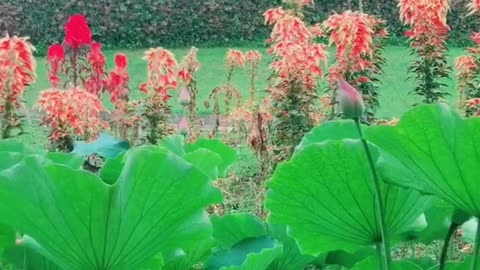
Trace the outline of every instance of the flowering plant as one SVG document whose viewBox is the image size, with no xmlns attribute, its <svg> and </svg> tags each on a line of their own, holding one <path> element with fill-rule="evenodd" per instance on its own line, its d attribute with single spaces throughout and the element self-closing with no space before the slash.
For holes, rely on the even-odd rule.
<svg viewBox="0 0 480 270">
<path fill-rule="evenodd" d="M 22 105 L 22 97 L 27 87 L 35 81 L 35 61 L 33 54 L 34 47 L 29 43 L 27 38 L 13 37 L 7 37 L 0 39 L 0 130 L 1 128 L 0 138 L 9 138 L 23 133 L 22 120 L 23 117 L 18 113 Z"/>
<path fill-rule="evenodd" d="M 412 92 L 422 97 L 424 103 L 434 103 L 443 99 L 448 94 L 441 89 L 446 85 L 440 79 L 448 78 L 451 68 L 448 64 L 446 58 L 446 41 L 450 28 L 447 23 L 447 14 L 449 10 L 449 4 L 447 0 L 401 0 L 399 3 L 401 17 L 406 24 L 411 26 L 410 30 L 406 32 L 406 36 L 410 37 L 411 42 L 412 54 L 417 56 L 410 67 L 409 72 L 413 73 L 418 84 Z"/>
</svg>

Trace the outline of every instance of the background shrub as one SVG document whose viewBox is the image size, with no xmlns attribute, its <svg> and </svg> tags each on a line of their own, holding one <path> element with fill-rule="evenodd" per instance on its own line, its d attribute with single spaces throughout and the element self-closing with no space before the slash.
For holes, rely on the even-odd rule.
<svg viewBox="0 0 480 270">
<path fill-rule="evenodd" d="M 30 36 L 39 51 L 43 53 L 49 44 L 63 41 L 63 25 L 71 14 L 81 13 L 86 15 L 94 32 L 94 38 L 108 47 L 134 48 L 156 46 L 179 46 L 186 47 L 194 45 L 201 46 L 228 44 L 233 45 L 254 41 L 261 43 L 268 35 L 269 29 L 263 25 L 262 13 L 267 9 L 280 4 L 281 0 L 148 0 L 141 1 L 129 0 L 2 0 L 0 4 L 0 31 L 7 31 L 11 33 Z M 467 45 L 470 33 L 478 27 L 478 18 L 466 16 L 466 4 L 468 0 L 454 0 L 448 23 L 452 26 L 451 41 L 458 45 Z M 365 12 L 381 15 L 387 22 L 392 35 L 390 42 L 397 43 L 403 40 L 402 35 L 405 29 L 399 19 L 397 1 L 389 0 L 364 0 Z M 309 11 L 308 20 L 317 22 L 326 19 L 328 15 L 335 11 L 340 12 L 347 9 L 356 9 L 357 0 L 316 0 L 314 8 Z"/>
</svg>

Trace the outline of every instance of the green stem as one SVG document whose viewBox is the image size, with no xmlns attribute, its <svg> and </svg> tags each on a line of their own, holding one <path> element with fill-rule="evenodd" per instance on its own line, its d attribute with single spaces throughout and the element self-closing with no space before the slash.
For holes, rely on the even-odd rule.
<svg viewBox="0 0 480 270">
<path fill-rule="evenodd" d="M 458 224 L 454 223 L 452 223 L 447 233 L 446 237 L 444 241 L 444 245 L 443 245 L 440 257 L 440 265 L 439 270 L 444 270 L 446 266 L 446 264 L 449 247 L 450 242 L 453 235 L 456 231 L 458 227 Z"/>
<path fill-rule="evenodd" d="M 379 244 L 382 252 L 380 260 L 382 265 L 382 269 L 387 270 L 390 268 L 391 257 L 391 253 L 389 239 L 386 231 L 385 220 L 385 215 L 384 217 L 385 209 L 384 202 L 381 190 L 380 181 L 375 166 L 370 149 L 369 149 L 367 141 L 364 139 L 361 124 L 359 118 L 355 118 L 355 122 L 360 138 L 368 160 L 373 179 L 375 191 L 375 203 L 377 218 L 381 236 L 381 241 Z"/>
<path fill-rule="evenodd" d="M 477 219 L 477 227 L 475 240 L 473 258 L 473 263 L 471 269 L 473 270 L 477 270 L 478 268 L 479 261 L 480 251 L 480 219 Z"/>
<path fill-rule="evenodd" d="M 412 259 L 416 259 L 416 243 L 414 241 L 410 241 L 410 243 L 412 251 Z"/>
</svg>

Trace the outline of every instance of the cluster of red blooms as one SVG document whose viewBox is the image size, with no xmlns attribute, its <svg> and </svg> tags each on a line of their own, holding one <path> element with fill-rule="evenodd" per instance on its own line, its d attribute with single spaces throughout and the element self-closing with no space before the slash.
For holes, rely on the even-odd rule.
<svg viewBox="0 0 480 270">
<path fill-rule="evenodd" d="M 244 67 L 245 65 L 245 56 L 242 52 L 238 50 L 230 49 L 227 53 L 225 60 L 227 67 L 227 69 L 233 69 L 237 67 Z"/>
<path fill-rule="evenodd" d="M 178 64 L 172 52 L 162 48 L 155 48 L 146 51 L 144 59 L 148 61 L 148 82 L 141 84 L 140 89 L 144 94 L 156 93 L 161 96 L 163 101 L 167 101 L 171 97 L 167 92 L 178 87 L 178 82 L 176 76 Z"/>
<path fill-rule="evenodd" d="M 198 50 L 197 48 L 193 47 L 192 47 L 188 54 L 183 58 L 179 68 L 178 77 L 183 83 L 185 85 L 189 85 L 191 82 L 195 73 L 199 71 L 200 68 L 200 64 L 197 58 Z"/>
<path fill-rule="evenodd" d="M 312 90 L 316 88 L 317 84 L 317 79 L 323 75 L 320 64 L 326 61 L 327 57 L 326 49 L 324 44 L 315 43 L 315 38 L 324 36 L 318 24 L 311 27 L 307 27 L 300 17 L 291 10 L 285 10 L 280 7 L 268 10 L 264 14 L 266 24 L 273 25 L 273 29 L 270 38 L 266 41 L 272 45 L 268 50 L 269 54 L 273 55 L 275 59 L 271 66 L 277 73 L 280 80 L 285 81 L 294 81 L 301 82 L 305 89 Z"/>
<path fill-rule="evenodd" d="M 13 37 L 7 37 L 0 40 L 0 113 L 5 112 L 5 104 L 8 103 L 12 104 L 16 108 L 19 106 L 20 98 L 28 86 L 35 81 L 35 60 L 32 53 L 34 48 L 27 40 L 27 38 Z"/>
<path fill-rule="evenodd" d="M 330 67 L 329 72 L 329 81 L 332 86 L 339 80 L 348 77 L 347 74 L 352 74 L 376 67 L 372 61 L 375 51 L 374 37 L 386 38 L 389 35 L 385 28 L 380 28 L 376 28 L 384 22 L 370 15 L 357 12 L 347 11 L 341 14 L 335 14 L 329 17 L 322 25 L 330 35 L 329 39 L 330 45 L 334 44 L 337 48 L 336 59 L 336 64 Z M 355 79 L 360 83 L 368 82 L 371 79 L 363 76 Z M 351 82 L 355 85 L 357 82 Z"/>
<path fill-rule="evenodd" d="M 78 88 L 74 88 L 70 90 L 65 91 L 54 89 L 43 91 L 40 95 L 37 105 L 41 110 L 45 112 L 45 116 L 41 125 L 52 127 L 52 131 L 50 138 L 52 142 L 60 141 L 74 135 L 79 136 L 83 136 L 86 140 L 91 140 L 99 136 L 101 130 L 109 128 L 108 123 L 101 120 L 100 116 L 101 112 L 107 112 L 100 101 L 96 96 Z"/>
<path fill-rule="evenodd" d="M 34 48 L 27 40 L 27 38 L 11 37 L 7 37 L 0 39 L 0 127 L 2 131 L 0 138 L 10 137 L 11 129 L 21 129 L 21 120 L 16 111 L 20 106 L 21 98 L 26 88 L 35 81 L 35 61 L 32 52 Z"/>
<path fill-rule="evenodd" d="M 411 30 L 405 33 L 407 37 L 413 38 L 412 47 L 425 46 L 430 46 L 443 49 L 439 51 L 445 50 L 445 41 L 448 35 L 450 28 L 447 23 L 447 14 L 449 10 L 449 5 L 448 0 L 400 0 L 399 4 L 400 10 L 400 15 L 404 22 L 412 27 Z"/>
<path fill-rule="evenodd" d="M 50 140 L 54 143 L 71 140 L 76 136 L 80 136 L 87 140 L 91 140 L 98 137 L 102 129 L 108 129 L 108 124 L 100 119 L 100 113 L 106 111 L 101 102 L 100 95 L 107 88 L 112 94 L 112 99 L 116 99 L 128 80 L 128 73 L 123 69 L 117 67 L 107 79 L 106 74 L 106 59 L 101 50 L 102 44 L 93 41 L 92 34 L 85 17 L 81 15 L 72 15 L 64 26 L 65 34 L 63 44 L 52 44 L 47 51 L 47 60 L 50 66 L 48 76 L 53 89 L 42 92 L 37 105 L 40 109 L 44 110 L 46 115 L 43 124 L 52 128 Z M 62 86 L 62 78 L 69 79 Z M 69 90 L 59 90 L 65 86 Z"/>
</svg>

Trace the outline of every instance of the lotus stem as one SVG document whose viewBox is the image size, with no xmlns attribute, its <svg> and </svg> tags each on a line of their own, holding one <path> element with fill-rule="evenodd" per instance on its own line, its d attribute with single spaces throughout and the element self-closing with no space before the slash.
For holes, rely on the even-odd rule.
<svg viewBox="0 0 480 270">
<path fill-rule="evenodd" d="M 359 117 L 354 119 L 354 120 L 364 149 L 368 160 L 373 179 L 375 191 L 375 204 L 377 215 L 378 225 L 380 229 L 381 239 L 377 246 L 377 250 L 380 251 L 380 259 L 381 265 L 383 270 L 389 270 L 391 261 L 391 253 L 390 244 L 385 224 L 385 209 L 383 196 L 381 191 L 380 180 L 377 173 L 375 165 L 373 161 L 372 155 L 367 142 L 364 138 L 361 125 Z"/>
<path fill-rule="evenodd" d="M 447 233 L 442 249 L 440 257 L 440 263 L 439 270 L 445 270 L 447 259 L 448 256 L 447 256 L 451 239 L 453 235 L 459 226 L 456 222 L 452 223 Z"/>
</svg>

